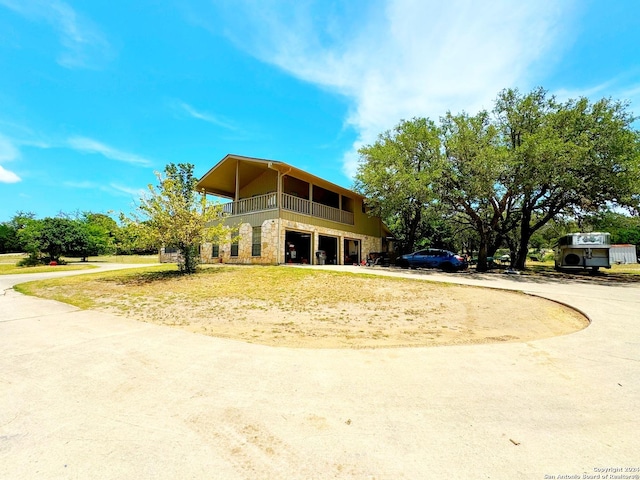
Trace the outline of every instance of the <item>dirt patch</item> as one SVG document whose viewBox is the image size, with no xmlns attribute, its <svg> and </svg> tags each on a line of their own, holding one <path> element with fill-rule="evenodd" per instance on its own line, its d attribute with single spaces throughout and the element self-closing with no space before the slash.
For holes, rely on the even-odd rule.
<svg viewBox="0 0 640 480">
<path fill-rule="evenodd" d="M 519 342 L 562 335 L 584 329 L 589 321 L 573 310 L 553 302 L 519 293 L 474 287 L 433 283 L 426 281 L 278 267 L 227 267 L 219 266 L 190 277 L 161 274 L 122 274 L 93 279 L 86 277 L 72 284 L 63 284 L 72 280 L 56 280 L 37 294 L 64 300 L 65 295 L 77 302 L 90 296 L 93 308 L 123 315 L 133 319 L 179 328 L 201 334 L 275 346 L 311 348 L 361 348 Z"/>
</svg>

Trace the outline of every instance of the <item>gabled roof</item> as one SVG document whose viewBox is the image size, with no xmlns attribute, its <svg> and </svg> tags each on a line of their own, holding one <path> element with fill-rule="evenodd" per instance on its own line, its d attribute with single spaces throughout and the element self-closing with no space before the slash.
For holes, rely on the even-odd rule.
<svg viewBox="0 0 640 480">
<path fill-rule="evenodd" d="M 282 175 L 288 175 L 341 194 L 355 197 L 364 198 L 363 196 L 353 191 L 337 185 L 283 162 L 279 161 L 242 156 L 229 153 L 204 175 L 197 183 L 197 189 L 221 197 L 234 198 L 235 194 L 236 170 L 237 163 L 241 161 L 241 179 L 254 179 L 268 169 L 278 170 Z"/>
</svg>

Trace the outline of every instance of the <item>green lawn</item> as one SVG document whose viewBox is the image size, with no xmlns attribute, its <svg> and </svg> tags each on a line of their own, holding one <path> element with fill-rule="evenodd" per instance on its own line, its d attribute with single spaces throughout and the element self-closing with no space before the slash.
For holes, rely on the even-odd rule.
<svg viewBox="0 0 640 480">
<path fill-rule="evenodd" d="M 640 264 L 636 263 L 637 264 L 630 264 L 612 265 L 610 269 L 601 269 L 600 272 L 605 275 L 616 275 L 620 274 L 625 275 L 640 275 Z M 555 272 L 554 265 L 554 260 L 543 262 L 528 261 L 526 265 L 527 269 L 527 273 L 551 273 Z"/>
<path fill-rule="evenodd" d="M 87 264 L 76 264 L 58 265 L 54 266 L 46 265 L 31 267 L 19 267 L 15 264 L 0 263 L 0 275 L 20 274 L 37 273 L 41 273 L 55 271 L 64 271 L 81 270 L 97 268 L 95 266 Z"/>
<path fill-rule="evenodd" d="M 111 256 L 93 256 L 88 258 L 88 262 L 112 263 L 135 264 L 147 264 L 158 263 L 158 255 L 113 255 Z M 81 258 L 71 257 L 64 257 L 65 261 L 76 263 L 81 263 Z"/>
<path fill-rule="evenodd" d="M 30 267 L 21 267 L 17 266 L 18 262 L 26 257 L 22 254 L 8 254 L 4 255 L 0 255 L 0 275 L 35 273 L 40 273 L 54 271 L 65 271 L 91 269 L 96 267 L 81 261 L 81 258 L 65 257 L 62 259 L 68 264 L 55 266 L 45 265 Z M 117 256 L 105 256 L 89 257 L 88 262 L 111 263 L 134 264 L 143 264 L 158 263 L 158 255 L 119 255 Z"/>
</svg>

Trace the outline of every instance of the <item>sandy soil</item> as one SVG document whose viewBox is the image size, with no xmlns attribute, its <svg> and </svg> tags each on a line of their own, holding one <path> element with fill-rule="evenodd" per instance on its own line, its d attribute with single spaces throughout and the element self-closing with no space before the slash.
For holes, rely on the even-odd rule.
<svg viewBox="0 0 640 480">
<path fill-rule="evenodd" d="M 352 278 L 349 295 L 345 291 L 345 302 L 321 295 L 291 299 L 283 298 L 277 301 L 262 298 L 235 296 L 195 301 L 182 297 L 179 292 L 168 293 L 161 299 L 133 299 L 103 307 L 108 311 L 122 314 L 135 319 L 179 328 L 205 335 L 230 338 L 266 345 L 307 348 L 358 348 L 428 346 L 506 342 L 521 342 L 571 333 L 585 328 L 589 321 L 576 311 L 547 300 L 519 293 L 473 287 L 415 282 L 393 282 L 380 278 Z M 315 285 L 320 293 L 323 286 Z"/>
</svg>

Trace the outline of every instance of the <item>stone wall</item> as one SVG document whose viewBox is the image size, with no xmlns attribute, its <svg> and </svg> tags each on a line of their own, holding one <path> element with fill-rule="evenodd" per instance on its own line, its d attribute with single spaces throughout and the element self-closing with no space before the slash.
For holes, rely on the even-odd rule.
<svg viewBox="0 0 640 480">
<path fill-rule="evenodd" d="M 220 259 L 213 259 L 213 261 L 220 261 L 224 263 L 241 264 L 273 264 L 284 263 L 284 248 L 286 240 L 286 231 L 290 230 L 312 234 L 312 261 L 316 262 L 313 254 L 318 248 L 319 235 L 334 237 L 338 239 L 339 260 L 342 264 L 344 256 L 343 247 L 345 239 L 359 241 L 361 260 L 366 259 L 369 252 L 379 252 L 382 248 L 382 238 L 357 234 L 343 230 L 326 228 L 299 222 L 285 220 L 271 219 L 264 222 L 261 227 L 261 255 L 257 257 L 252 256 L 252 226 L 247 223 L 241 225 L 239 230 L 238 257 L 230 257 L 231 246 L 228 242 L 220 246 Z M 202 250 L 209 253 L 209 258 L 203 258 L 203 262 L 211 262 L 210 253 L 210 247 Z"/>
<path fill-rule="evenodd" d="M 210 263 L 253 264 L 273 264 L 284 263 L 284 247 L 286 239 L 286 231 L 290 230 L 312 234 L 311 252 L 312 262 L 317 261 L 312 253 L 318 250 L 319 236 L 328 236 L 337 238 L 339 263 L 342 264 L 344 260 L 344 240 L 357 240 L 360 245 L 360 261 L 365 260 L 370 252 L 378 252 L 382 250 L 382 238 L 357 234 L 343 230 L 326 228 L 300 222 L 278 219 L 271 219 L 263 222 L 261 226 L 261 256 L 252 256 L 252 226 L 248 223 L 241 224 L 239 228 L 238 249 L 238 256 L 231 257 L 231 245 L 229 240 L 219 243 L 219 257 L 212 257 L 212 244 L 208 243 L 201 246 L 201 263 Z M 168 256 L 163 256 L 165 261 L 176 261 Z"/>
<path fill-rule="evenodd" d="M 220 244 L 218 258 L 211 258 L 211 244 L 202 245 L 201 254 L 201 262 L 206 263 L 214 263 L 218 262 L 234 264 L 273 264 L 284 263 L 284 247 L 286 239 L 286 231 L 291 230 L 312 234 L 312 241 L 311 248 L 314 253 L 318 248 L 318 240 L 320 235 L 338 238 L 339 260 L 342 264 L 344 257 L 343 247 L 345 239 L 358 241 L 360 245 L 360 260 L 366 259 L 368 253 L 382 251 L 382 238 L 357 234 L 343 230 L 333 229 L 293 221 L 278 219 L 271 219 L 263 222 L 261 226 L 261 256 L 252 256 L 252 226 L 248 223 L 241 224 L 239 228 L 238 251 L 238 257 L 231 257 L 231 245 L 229 241 Z M 314 263 L 315 258 L 311 258 Z"/>
</svg>

